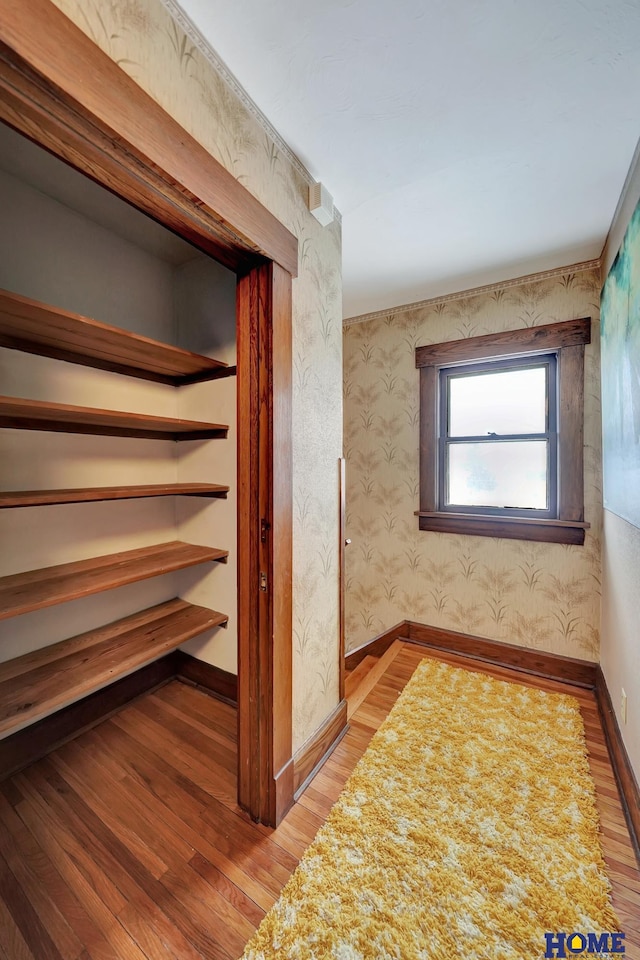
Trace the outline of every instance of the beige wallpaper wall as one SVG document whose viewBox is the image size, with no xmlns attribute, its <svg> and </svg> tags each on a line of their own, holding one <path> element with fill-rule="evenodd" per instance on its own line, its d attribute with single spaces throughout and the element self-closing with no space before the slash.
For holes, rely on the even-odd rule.
<svg viewBox="0 0 640 960">
<path fill-rule="evenodd" d="M 158 0 L 53 0 L 88 35 L 291 230 L 299 237 L 299 277 L 294 283 L 294 598 L 294 747 L 299 745 L 314 731 L 338 701 L 338 570 L 337 566 L 338 524 L 337 462 L 342 446 L 341 236 L 339 223 L 322 229 L 307 211 L 307 182 L 274 145 L 258 123 L 171 18 Z"/>
<path fill-rule="evenodd" d="M 353 649 L 404 618 L 452 630 L 596 661 L 599 650 L 601 499 L 599 376 L 599 272 L 593 268 L 533 279 L 396 311 L 344 326 L 345 455 L 347 459 L 347 534 L 353 541 L 347 552 L 346 647 Z M 585 518 L 592 524 L 583 547 L 421 532 L 414 512 L 418 507 L 418 474 L 419 376 L 414 364 L 415 346 L 586 316 L 593 317 L 592 343 L 585 351 Z"/>
</svg>

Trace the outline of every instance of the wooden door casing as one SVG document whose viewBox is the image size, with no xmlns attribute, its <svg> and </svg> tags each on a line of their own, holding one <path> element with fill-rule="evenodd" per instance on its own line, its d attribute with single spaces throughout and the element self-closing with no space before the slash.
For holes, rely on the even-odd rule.
<svg viewBox="0 0 640 960">
<path fill-rule="evenodd" d="M 238 336 L 239 474 L 243 479 L 238 488 L 239 622 L 238 676 L 239 734 L 238 744 L 239 802 L 246 810 L 257 811 L 262 822 L 277 824 L 293 803 L 292 724 L 292 569 L 291 338 L 291 276 L 277 264 L 270 263 L 254 269 L 238 280 L 237 297 Z M 243 379 L 259 384 L 257 391 L 244 388 Z M 269 652 L 261 647 L 268 637 Z M 258 661 L 260 670 L 250 669 Z M 258 471 L 258 483 L 252 472 Z"/>
<path fill-rule="evenodd" d="M 239 731 L 240 735 L 239 800 L 253 818 L 275 826 L 293 801 L 291 732 L 291 278 L 297 274 L 297 239 L 264 206 L 102 51 L 49 0 L 0 0 L 0 119 L 218 260 L 238 274 L 238 419 Z M 266 592 L 260 589 L 261 572 L 266 575 Z"/>
</svg>

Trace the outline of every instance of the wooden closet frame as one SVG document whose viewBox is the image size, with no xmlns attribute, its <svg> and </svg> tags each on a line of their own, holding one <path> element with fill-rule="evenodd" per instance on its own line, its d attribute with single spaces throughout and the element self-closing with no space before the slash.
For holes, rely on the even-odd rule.
<svg viewBox="0 0 640 960">
<path fill-rule="evenodd" d="M 198 143 L 49 0 L 0 0 L 0 119 L 227 266 L 237 274 L 238 386 L 238 801 L 254 819 L 276 826 L 293 802 L 292 721 L 292 471 L 291 448 L 291 281 L 297 274 L 297 239 Z"/>
</svg>

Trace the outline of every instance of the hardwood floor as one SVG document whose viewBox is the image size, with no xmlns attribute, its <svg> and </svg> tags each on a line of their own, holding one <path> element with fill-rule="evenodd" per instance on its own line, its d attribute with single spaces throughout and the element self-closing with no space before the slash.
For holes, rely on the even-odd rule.
<svg viewBox="0 0 640 960">
<path fill-rule="evenodd" d="M 348 776 L 426 650 L 399 642 L 366 674 L 352 692 L 351 729 L 276 831 L 251 822 L 236 806 L 236 721 L 234 709 L 177 680 L 141 699 L 0 785 L 0 960 L 232 960 L 240 955 L 245 943 L 275 899 L 336 800 Z M 603 738 L 593 693 L 439 653 L 437 659 L 529 685 L 573 693 L 581 702 L 603 833 L 603 845 L 613 887 L 613 900 L 626 936 L 626 958 L 640 960 L 640 873 L 633 854 Z"/>
</svg>

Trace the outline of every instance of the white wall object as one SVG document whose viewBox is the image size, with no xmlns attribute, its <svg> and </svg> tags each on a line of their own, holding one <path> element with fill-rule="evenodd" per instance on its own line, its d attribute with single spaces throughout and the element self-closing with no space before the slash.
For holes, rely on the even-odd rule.
<svg viewBox="0 0 640 960">
<path fill-rule="evenodd" d="M 316 182 L 309 187 L 309 209 L 322 226 L 326 226 L 333 222 L 334 218 L 334 206 L 333 199 L 324 185 L 320 182 Z"/>
</svg>

